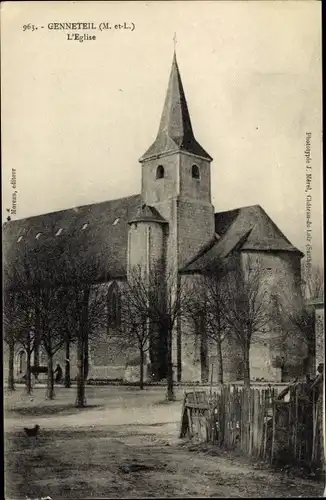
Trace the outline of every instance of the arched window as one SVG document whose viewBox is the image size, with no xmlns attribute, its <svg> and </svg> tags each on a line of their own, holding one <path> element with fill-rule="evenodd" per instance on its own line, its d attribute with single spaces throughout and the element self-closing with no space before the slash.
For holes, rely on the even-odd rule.
<svg viewBox="0 0 326 500">
<path fill-rule="evenodd" d="M 160 164 L 157 168 L 156 173 L 156 179 L 159 179 L 164 178 L 164 167 L 161 165 Z"/>
<path fill-rule="evenodd" d="M 121 303 L 119 291 L 117 285 L 113 285 L 111 290 L 109 290 L 108 295 L 107 311 L 108 313 L 107 317 L 108 321 L 108 329 L 112 328 L 116 328 L 120 325 L 121 317 Z"/>
<path fill-rule="evenodd" d="M 192 178 L 196 179 L 200 179 L 200 172 L 199 167 L 195 164 L 193 165 L 192 166 Z"/>
</svg>

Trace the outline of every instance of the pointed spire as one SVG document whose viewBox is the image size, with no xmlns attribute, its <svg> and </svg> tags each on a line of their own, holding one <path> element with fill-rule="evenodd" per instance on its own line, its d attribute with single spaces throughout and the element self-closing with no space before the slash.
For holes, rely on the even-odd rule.
<svg viewBox="0 0 326 500">
<path fill-rule="evenodd" d="M 158 133 L 155 141 L 153 144 L 140 159 L 141 162 L 169 153 L 180 151 L 191 153 L 211 161 L 212 159 L 204 149 L 199 144 L 194 137 L 188 108 L 181 79 L 176 57 L 175 46 L 174 51 L 172 65 L 168 87 Z"/>
</svg>

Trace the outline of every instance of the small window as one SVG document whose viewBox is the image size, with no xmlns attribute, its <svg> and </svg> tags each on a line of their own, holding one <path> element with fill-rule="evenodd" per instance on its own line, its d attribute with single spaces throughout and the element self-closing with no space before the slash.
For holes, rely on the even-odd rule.
<svg viewBox="0 0 326 500">
<path fill-rule="evenodd" d="M 19 236 L 17 240 L 17 242 L 20 242 L 23 238 L 23 236 Z"/>
<path fill-rule="evenodd" d="M 164 178 L 164 167 L 161 165 L 160 164 L 157 168 L 156 173 L 156 179 L 159 179 Z"/>
<path fill-rule="evenodd" d="M 116 218 L 112 224 L 114 226 L 119 222 L 120 218 Z"/>
<path fill-rule="evenodd" d="M 196 164 L 192 165 L 192 178 L 196 179 L 200 179 L 200 173 L 199 168 Z"/>
<path fill-rule="evenodd" d="M 82 227 L 81 229 L 84 230 L 87 228 L 88 224 L 89 223 L 85 223 Z"/>
<path fill-rule="evenodd" d="M 107 313 L 108 311 L 107 321 L 108 329 L 112 328 L 116 328 L 120 325 L 121 317 L 121 309 L 120 296 L 118 290 L 114 290 L 109 292 L 108 297 L 108 306 Z"/>
<path fill-rule="evenodd" d="M 63 229 L 61 228 L 60 228 L 55 235 L 56 236 L 58 236 L 62 233 Z"/>
<path fill-rule="evenodd" d="M 40 232 L 36 234 L 35 239 L 37 239 L 37 241 L 40 237 L 42 233 Z"/>
</svg>

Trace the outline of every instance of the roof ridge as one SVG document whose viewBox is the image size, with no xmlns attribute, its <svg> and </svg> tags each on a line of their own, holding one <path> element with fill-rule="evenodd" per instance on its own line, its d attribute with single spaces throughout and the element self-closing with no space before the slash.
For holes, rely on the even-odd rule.
<svg viewBox="0 0 326 500">
<path fill-rule="evenodd" d="M 270 222 L 273 226 L 281 235 L 286 241 L 288 243 L 292 246 L 294 247 L 294 245 L 292 243 L 286 236 L 278 226 L 271 218 L 264 209 L 264 208 L 259 205 L 258 205 L 261 210 L 262 211 L 263 211 L 266 216 L 269 220 Z"/>
<path fill-rule="evenodd" d="M 134 198 L 141 197 L 141 193 L 138 194 L 130 195 L 123 197 L 116 198 L 109 200 L 105 200 L 88 204 L 69 207 L 64 209 L 58 210 L 53 211 L 30 216 L 3 222 L 3 226 L 6 225 L 6 226 L 13 225 L 13 223 L 21 221 L 28 221 L 39 217 L 43 217 L 47 215 L 55 215 L 66 212 L 70 210 L 77 210 L 82 209 L 87 207 L 91 207 L 95 205 L 99 205 L 112 202 Z"/>
<path fill-rule="evenodd" d="M 245 249 L 261 250 L 286 251 L 292 251 L 297 252 L 303 255 L 301 251 L 297 249 L 281 230 L 260 204 L 256 204 L 222 212 L 217 212 L 215 215 L 215 222 L 216 230 L 221 232 L 223 235 L 227 235 L 232 228 L 242 224 L 247 220 L 255 223 L 259 236 L 253 234 L 253 240 L 248 239 L 248 248 L 244 242 Z M 261 227 L 265 227 L 261 234 Z"/>
<path fill-rule="evenodd" d="M 182 266 L 181 270 L 185 269 L 193 263 L 198 259 L 212 248 L 213 248 L 214 245 L 220 241 L 220 238 L 219 240 L 214 232 L 214 235 L 210 242 L 209 242 L 202 247 L 195 255 L 194 257 L 193 257 Z"/>
<path fill-rule="evenodd" d="M 215 213 L 214 215 L 218 215 L 228 213 L 237 211 L 249 208 L 259 207 L 260 208 L 263 210 L 264 210 L 261 206 L 260 204 L 252 204 L 254 205 L 250 205 L 242 206 L 232 209 L 220 211 Z"/>
</svg>

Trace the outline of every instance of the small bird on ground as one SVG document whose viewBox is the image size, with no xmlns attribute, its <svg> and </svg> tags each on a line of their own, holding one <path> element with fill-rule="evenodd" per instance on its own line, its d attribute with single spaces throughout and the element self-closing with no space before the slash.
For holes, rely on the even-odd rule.
<svg viewBox="0 0 326 500">
<path fill-rule="evenodd" d="M 24 430 L 25 432 L 28 437 L 36 437 L 40 428 L 40 426 L 38 425 L 36 425 L 32 428 L 28 428 L 24 427 Z"/>
</svg>

